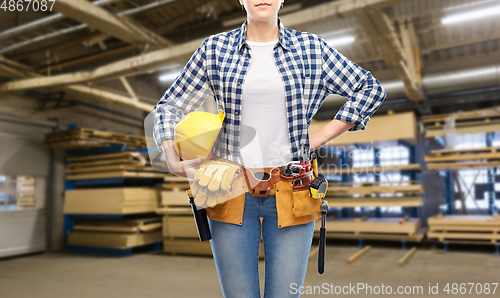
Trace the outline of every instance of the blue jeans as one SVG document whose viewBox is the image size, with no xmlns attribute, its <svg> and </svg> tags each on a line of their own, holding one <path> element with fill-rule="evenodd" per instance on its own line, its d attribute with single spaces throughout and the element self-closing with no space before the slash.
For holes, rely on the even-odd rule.
<svg viewBox="0 0 500 298">
<path fill-rule="evenodd" d="M 258 269 L 258 261 L 261 236 L 261 227 L 265 254 L 265 284 L 264 297 L 276 298 L 287 297 L 300 297 L 299 293 L 291 295 L 291 283 L 295 289 L 303 285 L 305 277 L 314 230 L 314 222 L 282 228 L 278 228 L 277 219 L 276 196 L 258 197 L 253 197 L 250 193 L 246 193 L 244 215 L 242 225 L 236 225 L 217 221 L 209 220 L 212 236 L 210 242 L 219 279 L 224 297 L 229 298 L 260 298 L 259 274 Z M 259 217 L 263 217 L 262 228 Z"/>
</svg>

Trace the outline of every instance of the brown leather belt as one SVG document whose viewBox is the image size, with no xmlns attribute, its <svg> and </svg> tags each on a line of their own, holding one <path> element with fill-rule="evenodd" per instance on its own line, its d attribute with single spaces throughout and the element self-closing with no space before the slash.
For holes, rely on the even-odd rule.
<svg viewBox="0 0 500 298">
<path fill-rule="evenodd" d="M 265 168 L 250 168 L 242 166 L 243 172 L 247 186 L 247 190 L 255 197 L 263 197 L 271 195 L 275 195 L 275 187 L 276 183 L 279 179 L 280 174 L 285 167 Z M 255 174 L 258 174 L 259 177 L 256 177 Z M 266 173 L 260 175 L 258 173 Z M 262 176 L 268 176 L 266 177 L 260 177 Z M 269 179 L 262 179 L 267 178 Z"/>
<path fill-rule="evenodd" d="M 308 186 L 305 184 L 310 185 L 313 179 L 313 172 L 311 171 L 298 176 L 290 176 L 290 177 L 281 175 L 284 170 L 285 166 L 270 168 L 248 168 L 243 166 L 242 168 L 247 185 L 248 192 L 249 192 L 255 197 L 263 197 L 271 195 L 275 195 L 276 189 L 276 184 L 279 180 L 288 181 L 293 184 L 297 184 L 297 190 L 304 189 Z M 262 175 L 254 176 L 260 172 L 263 172 L 267 174 L 265 178 L 269 179 L 260 179 Z"/>
<path fill-rule="evenodd" d="M 210 156 L 211 159 L 223 161 L 232 164 L 240 166 L 242 168 L 244 177 L 247 185 L 247 191 L 255 197 L 265 197 L 271 195 L 275 195 L 276 191 L 276 184 L 279 180 L 288 181 L 293 184 L 298 180 L 300 180 L 303 186 L 294 186 L 294 190 L 300 190 L 307 187 L 306 184 L 310 185 L 313 179 L 312 177 L 313 171 L 297 176 L 283 176 L 285 166 L 282 166 L 270 168 L 251 168 L 243 166 L 231 161 L 215 156 Z M 266 174 L 258 174 L 262 172 Z M 256 173 L 258 177 L 255 176 Z M 267 179 L 260 179 L 265 178 Z"/>
</svg>

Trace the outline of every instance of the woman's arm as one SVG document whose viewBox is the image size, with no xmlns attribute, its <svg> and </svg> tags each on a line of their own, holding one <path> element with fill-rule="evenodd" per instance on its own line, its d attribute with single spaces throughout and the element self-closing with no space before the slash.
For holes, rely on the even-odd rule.
<svg viewBox="0 0 500 298">
<path fill-rule="evenodd" d="M 179 156 L 174 149 L 174 141 L 171 139 L 167 139 L 162 142 L 162 147 L 165 154 L 166 160 L 169 168 L 171 172 L 179 176 L 185 177 L 193 179 L 195 174 L 203 162 L 205 157 L 202 156 L 192 160 L 188 160 L 180 161 Z"/>
<path fill-rule="evenodd" d="M 320 38 L 322 45 L 322 76 L 324 89 L 329 94 L 337 94 L 346 98 L 346 100 L 335 116 L 334 119 L 319 131 L 313 134 L 310 138 L 313 147 L 317 148 L 332 139 L 340 135 L 347 130 L 351 131 L 364 130 L 370 118 L 381 105 L 387 95 L 380 83 L 370 72 L 362 68 L 340 53 Z"/>
<path fill-rule="evenodd" d="M 354 123 L 348 123 L 335 119 L 334 119 L 323 127 L 318 131 L 309 134 L 310 151 L 314 151 L 327 143 L 328 141 L 337 137 L 355 125 Z"/>
<path fill-rule="evenodd" d="M 191 57 L 179 75 L 163 95 L 161 99 L 153 109 L 154 115 L 154 121 L 153 136 L 156 144 L 159 151 L 163 151 L 170 170 L 177 175 L 190 178 L 194 177 L 195 169 L 197 170 L 203 161 L 203 158 L 181 161 L 174 149 L 175 126 L 186 114 L 195 110 L 201 106 L 211 91 L 208 76 L 206 70 L 206 49 L 208 37 L 195 52 Z"/>
<path fill-rule="evenodd" d="M 386 97 L 386 93 L 378 80 L 374 78 L 372 74 L 359 66 L 333 48 L 320 38 L 322 53 L 322 79 L 323 87 L 327 94 L 339 94 L 347 99 L 337 113 L 333 120 L 316 132 L 309 134 L 310 151 L 317 149 L 325 144 L 330 140 L 336 138 L 346 131 L 364 130 L 371 116 L 380 106 Z"/>
</svg>

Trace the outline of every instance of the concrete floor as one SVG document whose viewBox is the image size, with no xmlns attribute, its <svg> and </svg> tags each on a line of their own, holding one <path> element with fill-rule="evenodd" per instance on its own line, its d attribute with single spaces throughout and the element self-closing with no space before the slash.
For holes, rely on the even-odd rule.
<svg viewBox="0 0 500 298">
<path fill-rule="evenodd" d="M 139 253 L 130 258 L 113 258 L 61 253 L 49 253 L 11 259 L 0 260 L 0 298 L 81 298 L 85 297 L 128 298 L 200 297 L 209 298 L 222 296 L 213 259 L 206 257 L 190 257 L 165 255 L 160 253 Z M 447 283 L 500 283 L 500 257 L 495 257 L 492 250 L 474 250 L 470 251 L 453 249 L 449 254 L 444 254 L 442 249 L 420 249 L 406 266 L 398 267 L 396 262 L 405 253 L 396 247 L 375 247 L 353 264 L 347 265 L 345 260 L 357 251 L 357 246 L 330 245 L 327 249 L 326 273 L 322 275 L 317 274 L 316 256 L 311 259 L 304 286 L 321 286 L 325 283 L 343 287 L 358 283 L 366 283 L 370 286 L 391 286 L 394 293 L 398 286 L 423 286 L 423 294 L 403 294 L 398 296 L 411 297 L 436 297 L 447 296 L 443 289 Z M 439 295 L 429 295 L 429 282 L 433 285 L 439 284 Z M 381 296 L 385 295 L 368 295 L 362 289 L 358 296 L 362 297 Z M 264 277 L 264 263 L 260 262 L 261 281 Z M 302 297 L 326 296 L 318 293 L 314 295 L 303 294 Z M 356 294 L 352 293 L 336 295 L 346 297 Z M 484 296 L 475 294 L 467 295 L 467 297 Z M 499 295 L 500 289 L 496 289 L 495 295 Z"/>
</svg>

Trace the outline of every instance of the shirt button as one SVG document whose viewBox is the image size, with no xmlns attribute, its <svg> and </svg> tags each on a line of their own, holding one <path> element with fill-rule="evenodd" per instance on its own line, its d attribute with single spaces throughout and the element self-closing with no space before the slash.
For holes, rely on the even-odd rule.
<svg viewBox="0 0 500 298">
<path fill-rule="evenodd" d="M 237 82 L 238 87 L 240 84 L 240 82 Z"/>
<path fill-rule="evenodd" d="M 244 59 L 247 61 L 250 59 L 247 57 Z"/>
<path fill-rule="evenodd" d="M 235 115 L 238 115 L 240 113 L 236 112 L 235 111 Z"/>
</svg>

